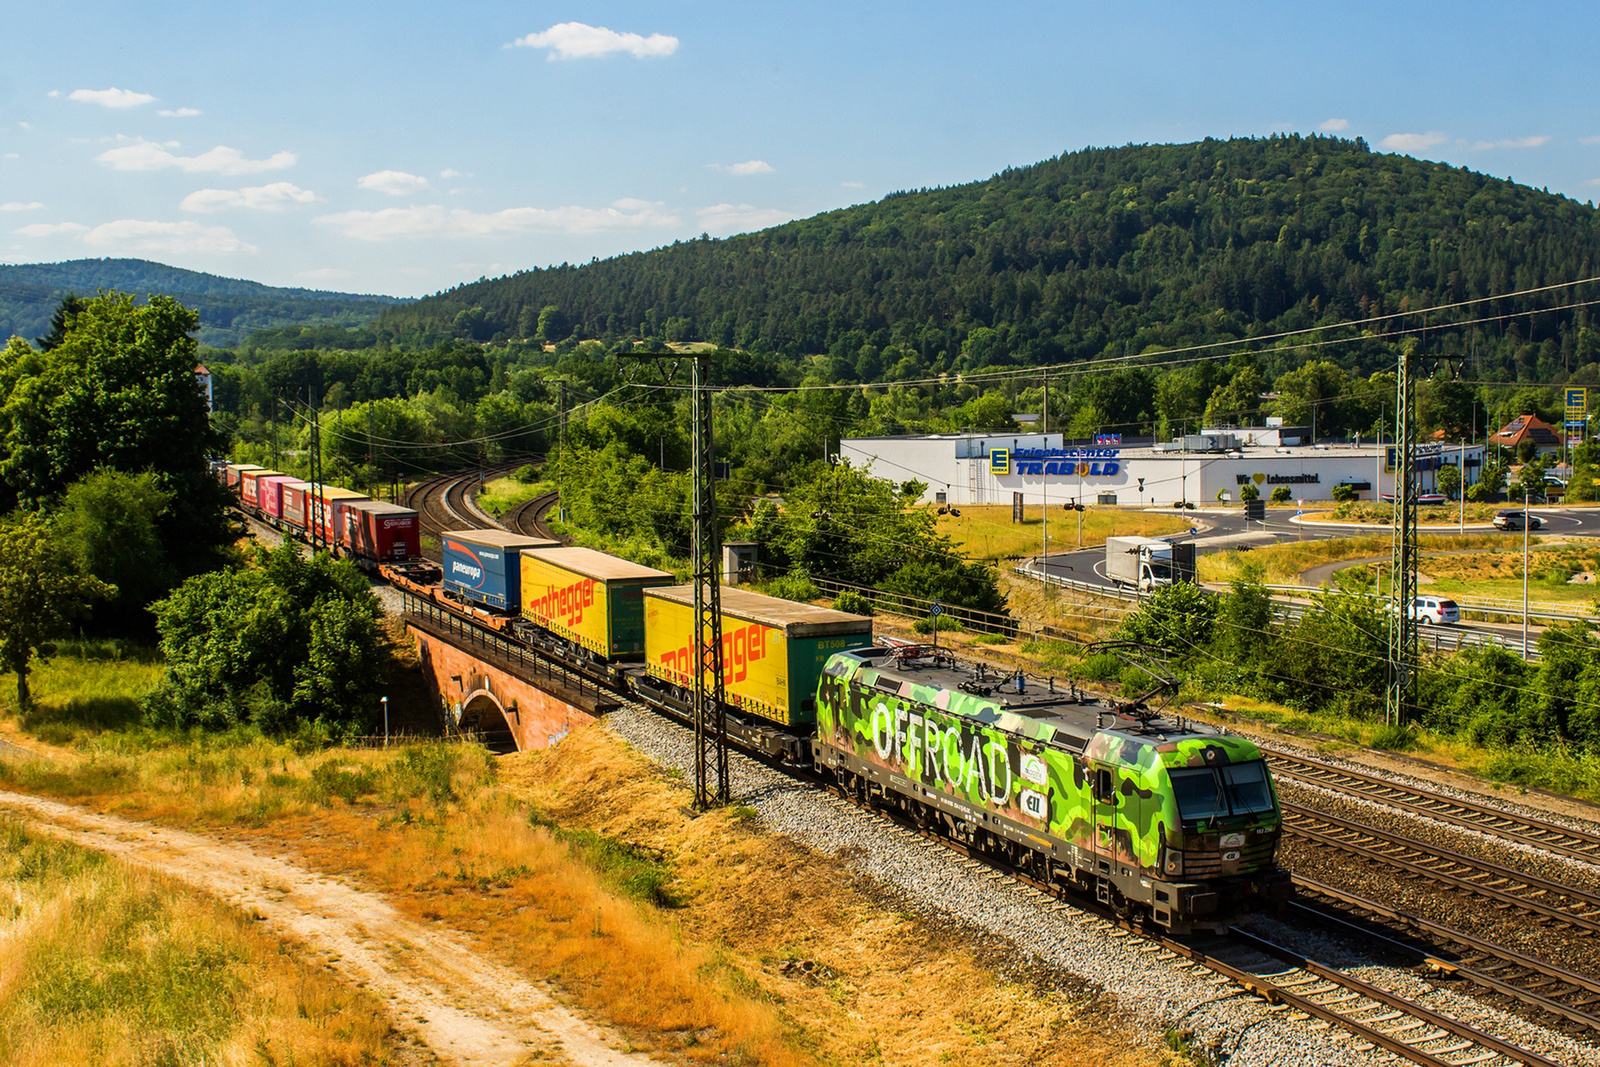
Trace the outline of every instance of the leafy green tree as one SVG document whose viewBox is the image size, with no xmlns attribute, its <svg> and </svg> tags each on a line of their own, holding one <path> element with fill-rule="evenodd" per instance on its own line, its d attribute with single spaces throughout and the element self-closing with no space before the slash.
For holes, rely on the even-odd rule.
<svg viewBox="0 0 1600 1067">
<path fill-rule="evenodd" d="M 72 483 L 103 467 L 132 473 L 152 471 L 172 498 L 160 532 L 173 557 L 191 568 L 207 564 L 215 547 L 229 539 L 223 516 L 226 496 L 205 467 L 215 441 L 195 376 L 198 349 L 190 334 L 198 325 L 196 314 L 159 294 L 140 307 L 128 295 L 112 293 L 89 300 L 67 320 L 62 341 L 42 354 L 14 338 L 0 358 L 0 495 L 29 507 L 42 506 L 60 495 Z"/>
<path fill-rule="evenodd" d="M 1357 499 L 1359 491 L 1347 483 L 1340 483 L 1333 486 L 1330 491 L 1331 498 L 1338 503 L 1347 503 Z"/>
<path fill-rule="evenodd" d="M 1521 469 L 1512 496 L 1512 502 L 1519 503 L 1526 499 L 1537 502 L 1542 500 L 1546 483 L 1543 468 L 1533 462 L 1527 462 Z"/>
<path fill-rule="evenodd" d="M 565 315 L 559 307 L 554 305 L 547 305 L 540 310 L 534 339 L 545 342 L 561 341 L 571 333 L 571 327 Z"/>
<path fill-rule="evenodd" d="M 1329 593 L 1317 596 L 1312 607 L 1284 630 L 1281 638 L 1274 643 L 1274 654 L 1266 671 L 1274 681 L 1275 697 L 1291 704 L 1316 709 L 1328 709 L 1359 718 L 1373 718 L 1376 709 L 1382 709 L 1385 689 L 1388 619 L 1380 602 L 1371 597 Z"/>
<path fill-rule="evenodd" d="M 77 560 L 82 570 L 118 590 L 102 610 L 111 613 L 110 623 L 121 629 L 140 627 L 145 607 L 170 589 L 174 578 L 161 538 L 162 518 L 172 503 L 172 496 L 151 473 L 132 474 L 103 468 L 70 485 L 53 520 L 61 548 Z"/>
<path fill-rule="evenodd" d="M 216 571 L 188 579 L 155 608 L 168 677 L 146 701 L 146 716 L 154 725 L 217 728 L 249 723 L 274 732 L 316 722 L 339 732 L 358 732 L 368 725 L 384 659 L 384 643 L 377 619 L 379 607 L 363 575 L 351 563 L 323 554 L 304 559 L 295 544 L 286 541 L 274 551 L 259 550 L 252 567 Z"/>
<path fill-rule="evenodd" d="M 1439 469 L 1436 476 L 1436 484 L 1438 491 L 1453 499 L 1457 497 L 1461 487 L 1462 479 L 1460 469 L 1453 465 L 1446 465 Z"/>
<path fill-rule="evenodd" d="M 1507 473 L 1504 467 L 1492 462 L 1486 462 L 1481 471 L 1479 480 L 1467 489 L 1467 500 L 1474 502 L 1493 502 L 1505 490 L 1507 482 Z"/>
<path fill-rule="evenodd" d="M 1288 503 L 1292 498 L 1292 491 L 1290 487 L 1286 485 L 1280 485 L 1273 488 L 1270 498 L 1274 503 Z"/>
<path fill-rule="evenodd" d="M 1255 420 L 1261 408 L 1261 395 L 1268 390 L 1267 379 L 1252 362 L 1239 367 L 1226 384 L 1217 386 L 1206 404 L 1204 419 L 1208 425 L 1248 424 Z"/>
<path fill-rule="evenodd" d="M 33 659 L 47 660 L 55 653 L 54 639 L 67 632 L 69 622 L 86 614 L 93 602 L 116 595 L 116 588 L 78 570 L 75 560 L 57 545 L 48 521 L 36 514 L 26 514 L 0 524 L 0 666 L 16 675 L 17 706 L 24 711 L 33 707 L 28 677 Z"/>
<path fill-rule="evenodd" d="M 1218 610 L 1217 599 L 1194 583 L 1181 582 L 1156 588 L 1124 622 L 1119 636 L 1160 650 L 1169 655 L 1184 657 L 1194 654 L 1210 641 Z"/>
<path fill-rule="evenodd" d="M 1343 428 L 1344 422 L 1339 405 L 1347 388 L 1348 382 L 1345 371 L 1335 364 L 1325 361 L 1313 361 L 1279 375 L 1273 387 L 1280 395 L 1274 406 L 1288 425 L 1311 426 L 1316 427 L 1316 437 L 1332 436 Z"/>
<path fill-rule="evenodd" d="M 1418 414 L 1425 430 L 1429 432 L 1442 432 L 1444 441 L 1450 442 L 1468 439 L 1473 435 L 1474 418 L 1477 400 L 1472 387 L 1454 378 L 1438 378 L 1424 384 L 1418 404 Z"/>
<path fill-rule="evenodd" d="M 1239 488 L 1238 494 L 1240 501 L 1253 501 L 1259 499 L 1260 495 L 1260 490 L 1255 484 L 1248 482 Z"/>
</svg>

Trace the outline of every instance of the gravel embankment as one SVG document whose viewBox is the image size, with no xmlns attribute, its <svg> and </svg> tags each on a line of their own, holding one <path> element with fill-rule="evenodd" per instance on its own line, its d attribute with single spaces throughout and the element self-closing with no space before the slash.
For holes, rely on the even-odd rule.
<svg viewBox="0 0 1600 1067">
<path fill-rule="evenodd" d="M 1206 971 L 1180 968 L 1158 958 L 1151 945 L 947 850 L 926 843 L 904 830 L 765 766 L 736 755 L 731 762 L 733 788 L 739 799 L 755 808 L 766 826 L 824 854 L 846 858 L 851 867 L 893 891 L 910 911 L 944 923 L 956 922 L 1011 943 L 1025 962 L 1045 963 L 1068 977 L 1098 987 L 1114 998 L 1135 1026 L 1192 1030 L 1200 1043 L 1216 1042 L 1231 1066 L 1250 1067 L 1333 1067 L 1388 1062 L 1388 1057 L 1356 1051 L 1344 1031 L 1319 1030 L 1266 1010 L 1266 1005 Z M 692 774 L 692 734 L 644 709 L 625 708 L 606 716 L 610 729 L 656 761 Z"/>
</svg>

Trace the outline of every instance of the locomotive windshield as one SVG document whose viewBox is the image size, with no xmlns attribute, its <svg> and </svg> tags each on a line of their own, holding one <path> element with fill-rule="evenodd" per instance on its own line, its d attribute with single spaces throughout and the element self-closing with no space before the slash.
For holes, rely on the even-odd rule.
<svg viewBox="0 0 1600 1067">
<path fill-rule="evenodd" d="M 1240 816 L 1273 810 L 1273 801 L 1264 764 L 1261 760 L 1212 768 L 1171 769 L 1169 775 L 1182 820 L 1191 821 L 1230 816 Z"/>
</svg>

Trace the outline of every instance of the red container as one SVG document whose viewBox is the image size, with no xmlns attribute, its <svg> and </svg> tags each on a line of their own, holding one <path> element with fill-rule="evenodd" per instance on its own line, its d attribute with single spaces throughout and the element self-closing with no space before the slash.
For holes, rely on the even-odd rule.
<svg viewBox="0 0 1600 1067">
<path fill-rule="evenodd" d="M 256 483 L 257 505 L 258 510 L 274 519 L 282 519 L 282 486 L 300 481 L 292 476 L 282 475 L 273 476 L 258 478 Z"/>
<path fill-rule="evenodd" d="M 318 536 L 329 546 L 344 543 L 344 515 L 346 506 L 351 503 L 370 500 L 366 496 L 355 491 L 336 486 L 321 484 L 311 502 L 312 516 L 307 528 L 315 524 Z"/>
<path fill-rule="evenodd" d="M 355 557 L 378 560 L 405 560 L 419 555 L 420 547 L 418 514 L 415 510 L 384 502 L 364 500 L 345 502 L 341 510 L 343 517 L 341 544 Z"/>
<path fill-rule="evenodd" d="M 259 493 L 259 483 L 264 478 L 280 476 L 280 472 L 267 469 L 243 471 L 240 480 L 240 495 L 243 503 L 260 508 Z"/>
<path fill-rule="evenodd" d="M 306 529 L 307 517 L 310 510 L 308 497 L 310 484 L 305 481 L 297 479 L 281 483 L 279 487 L 280 501 L 279 519 L 288 525 L 302 530 Z"/>
<path fill-rule="evenodd" d="M 226 484 L 231 488 L 238 489 L 243 473 L 265 470 L 260 465 L 250 464 L 229 464 L 226 468 Z"/>
</svg>

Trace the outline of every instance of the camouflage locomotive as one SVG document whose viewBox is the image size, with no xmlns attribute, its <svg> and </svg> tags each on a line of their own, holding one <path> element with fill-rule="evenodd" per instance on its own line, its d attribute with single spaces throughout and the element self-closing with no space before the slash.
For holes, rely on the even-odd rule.
<svg viewBox="0 0 1600 1067">
<path fill-rule="evenodd" d="M 1003 856 L 1043 881 L 1084 892 L 1127 912 L 1140 912 L 1175 933 L 1224 928 L 1238 913 L 1286 898 L 1290 882 L 1274 861 L 1282 817 L 1261 752 L 1248 740 L 1185 722 L 1120 715 L 1102 703 L 1013 675 L 959 670 L 953 660 L 923 647 L 859 649 L 831 656 L 818 687 L 814 763 L 863 800 L 899 808 L 914 820 Z"/>
</svg>

